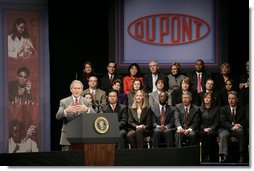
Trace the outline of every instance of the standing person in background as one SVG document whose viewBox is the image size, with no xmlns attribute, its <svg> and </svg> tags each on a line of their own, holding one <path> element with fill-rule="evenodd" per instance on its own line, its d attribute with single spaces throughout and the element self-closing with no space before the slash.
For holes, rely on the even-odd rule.
<svg viewBox="0 0 254 171">
<path fill-rule="evenodd" d="M 77 79 L 81 81 L 84 86 L 84 89 L 87 89 L 89 87 L 88 84 L 88 83 L 90 76 L 94 75 L 94 68 L 92 63 L 88 61 L 84 63 L 83 66 L 82 72 L 77 76 Z"/>
<path fill-rule="evenodd" d="M 159 71 L 159 66 L 157 61 L 155 60 L 151 60 L 149 63 L 149 67 L 150 71 L 143 76 L 144 85 L 144 89 L 145 93 L 149 95 L 151 93 L 157 91 L 155 82 L 159 79 L 162 79 L 164 81 L 165 85 L 164 86 L 166 91 L 168 88 L 168 80 L 167 76 Z"/>
<path fill-rule="evenodd" d="M 128 111 L 128 118 L 129 130 L 127 134 L 127 139 L 129 143 L 130 143 L 132 148 L 144 148 L 144 137 L 149 136 L 150 136 L 151 132 L 151 117 L 152 113 L 151 109 L 148 105 L 146 99 L 145 101 L 144 94 L 145 94 L 143 90 L 138 90 L 135 95 L 133 103 L 129 108 Z"/>
<path fill-rule="evenodd" d="M 29 33 L 27 27 L 27 23 L 24 18 L 18 18 L 15 22 L 13 26 L 11 31 L 8 36 L 8 57 L 16 59 L 21 58 L 28 57 L 34 55 L 34 47 L 29 37 Z"/>
<path fill-rule="evenodd" d="M 142 83 L 143 86 L 143 80 L 141 76 L 140 77 L 141 72 L 140 74 L 140 68 L 138 64 L 137 63 L 133 63 L 129 65 L 128 70 L 128 76 L 125 76 L 123 79 L 123 89 L 125 94 L 128 94 L 131 90 L 131 86 L 133 83 L 133 82 L 136 78 L 140 80 Z"/>
<path fill-rule="evenodd" d="M 109 62 L 107 68 L 107 74 L 103 76 L 100 80 L 100 85 L 101 89 L 105 91 L 107 94 L 108 92 L 112 87 L 113 83 L 114 80 L 118 79 L 122 81 L 123 77 L 123 76 L 119 75 L 121 74 L 116 73 L 116 63 L 114 62 Z"/>
<path fill-rule="evenodd" d="M 61 120 L 63 121 L 63 125 L 61 131 L 60 145 L 62 145 L 62 151 L 69 151 L 70 149 L 70 144 L 66 137 L 67 129 L 67 123 L 76 117 L 81 114 L 88 113 L 94 113 L 94 110 L 93 110 L 90 102 L 82 96 L 80 95 L 83 91 L 83 86 L 82 82 L 78 80 L 73 80 L 70 86 L 70 90 L 72 94 L 72 95 L 61 100 L 60 101 L 60 105 L 58 110 L 56 114 L 56 118 L 57 120 Z"/>
<path fill-rule="evenodd" d="M 170 67 L 171 72 L 172 73 L 168 75 L 168 90 L 169 94 L 171 94 L 173 90 L 179 89 L 180 88 L 180 84 L 182 80 L 185 76 L 181 74 L 181 68 L 180 64 L 175 62 L 176 63 L 172 63 Z"/>
<path fill-rule="evenodd" d="M 122 149 L 126 147 L 126 137 L 128 126 L 128 122 L 127 124 L 128 119 L 127 108 L 126 106 L 119 103 L 118 102 L 118 91 L 116 90 L 111 89 L 108 93 L 108 103 L 102 107 L 103 111 L 103 113 L 117 113 L 118 117 L 119 128 L 120 132 L 120 139 L 117 145 L 118 150 L 119 149 Z"/>
</svg>

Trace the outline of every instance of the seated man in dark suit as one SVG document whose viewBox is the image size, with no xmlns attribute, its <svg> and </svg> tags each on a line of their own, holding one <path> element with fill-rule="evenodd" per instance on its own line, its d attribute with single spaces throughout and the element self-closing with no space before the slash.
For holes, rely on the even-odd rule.
<svg viewBox="0 0 254 171">
<path fill-rule="evenodd" d="M 236 137 L 238 141 L 239 144 L 240 158 L 239 162 L 244 162 L 244 158 L 247 150 L 245 139 L 244 129 L 246 129 L 246 120 L 245 122 L 246 115 L 245 108 L 238 105 L 238 101 L 237 92 L 233 91 L 230 91 L 228 95 L 228 105 L 222 107 L 220 111 L 220 119 L 221 127 L 219 130 L 220 143 L 219 144 L 219 153 L 221 156 L 221 161 L 223 162 L 227 162 L 228 160 L 228 143 L 230 139 L 230 137 Z"/>
<path fill-rule="evenodd" d="M 199 129 L 200 114 L 200 110 L 199 107 L 191 103 L 192 98 L 192 94 L 191 93 L 187 91 L 182 94 L 182 103 L 180 103 L 175 106 L 176 110 L 175 111 L 175 124 L 177 129 L 176 132 L 175 137 L 175 141 L 176 147 L 181 147 L 183 142 L 189 141 L 189 145 L 196 145 L 197 143 L 197 133 Z"/>
<path fill-rule="evenodd" d="M 126 106 L 119 103 L 118 102 L 118 92 L 119 91 L 111 89 L 113 90 L 109 90 L 108 97 L 108 103 L 102 107 L 103 113 L 116 113 L 118 114 L 118 118 L 120 134 L 120 139 L 118 143 L 118 149 L 123 148 L 127 147 L 126 146 L 125 140 L 127 132 L 127 120 L 128 122 L 127 110 Z"/>
<path fill-rule="evenodd" d="M 174 133 L 175 129 L 174 122 L 174 115 L 175 109 L 169 105 L 167 104 L 168 98 L 168 93 L 166 92 L 161 92 L 159 95 L 159 104 L 153 105 L 151 108 L 153 112 L 152 118 L 152 122 L 154 130 L 153 135 L 153 146 L 157 149 L 160 145 L 162 139 L 166 144 L 167 147 L 173 147 L 174 145 Z"/>
</svg>

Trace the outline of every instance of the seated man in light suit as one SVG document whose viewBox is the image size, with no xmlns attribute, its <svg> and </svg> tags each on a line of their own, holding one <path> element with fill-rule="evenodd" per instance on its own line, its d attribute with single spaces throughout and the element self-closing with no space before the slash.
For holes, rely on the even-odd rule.
<svg viewBox="0 0 254 171">
<path fill-rule="evenodd" d="M 62 151 L 66 151 L 70 150 L 70 144 L 66 137 L 67 127 L 66 125 L 68 121 L 70 121 L 76 117 L 81 114 L 90 113 L 94 113 L 94 111 L 92 108 L 91 102 L 90 102 L 82 96 L 81 95 L 82 91 L 83 93 L 83 86 L 82 82 L 78 80 L 74 80 L 71 84 L 70 86 L 70 90 L 72 94 L 72 95 L 68 97 L 61 100 L 60 101 L 60 105 L 58 111 L 56 115 L 56 119 L 59 120 L 63 120 L 63 125 L 61 131 L 60 145 L 62 145 Z"/>
<path fill-rule="evenodd" d="M 175 123 L 177 130 L 176 129 L 175 139 L 175 143 L 176 147 L 181 147 L 183 142 L 190 142 L 187 144 L 192 145 L 196 145 L 197 143 L 197 135 L 199 128 L 200 115 L 200 111 L 199 107 L 191 103 L 192 98 L 192 94 L 188 91 L 182 94 L 182 103 L 177 104 L 175 107 L 176 108 L 175 113 Z"/>
</svg>

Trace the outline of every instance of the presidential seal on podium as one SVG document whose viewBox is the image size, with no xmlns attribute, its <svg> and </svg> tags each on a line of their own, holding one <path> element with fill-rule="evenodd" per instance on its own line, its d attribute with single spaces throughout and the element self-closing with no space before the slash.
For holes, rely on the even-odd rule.
<svg viewBox="0 0 254 171">
<path fill-rule="evenodd" d="M 94 122 L 94 127 L 97 132 L 101 134 L 105 134 L 109 129 L 109 123 L 107 119 L 108 118 L 102 117 L 98 117 Z"/>
</svg>

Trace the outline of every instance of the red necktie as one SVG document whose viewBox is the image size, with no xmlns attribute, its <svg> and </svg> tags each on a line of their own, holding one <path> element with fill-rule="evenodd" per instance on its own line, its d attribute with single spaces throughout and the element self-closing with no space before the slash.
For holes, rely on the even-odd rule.
<svg viewBox="0 0 254 171">
<path fill-rule="evenodd" d="M 110 85 L 112 85 L 113 81 L 113 77 L 114 76 L 110 75 Z"/>
<path fill-rule="evenodd" d="M 78 103 L 78 98 L 76 96 L 75 100 L 75 104 L 77 107 Z"/>
<path fill-rule="evenodd" d="M 197 89 L 197 93 L 200 93 L 201 91 L 201 75 L 202 74 L 198 73 L 198 77 L 197 84 L 198 82 Z"/>
<path fill-rule="evenodd" d="M 184 129 L 187 129 L 188 127 L 188 118 L 187 120 L 188 116 L 188 108 L 185 108 L 184 115 Z"/>
<path fill-rule="evenodd" d="M 164 108 L 162 105 L 161 110 L 161 126 L 164 126 L 165 122 Z"/>
</svg>

